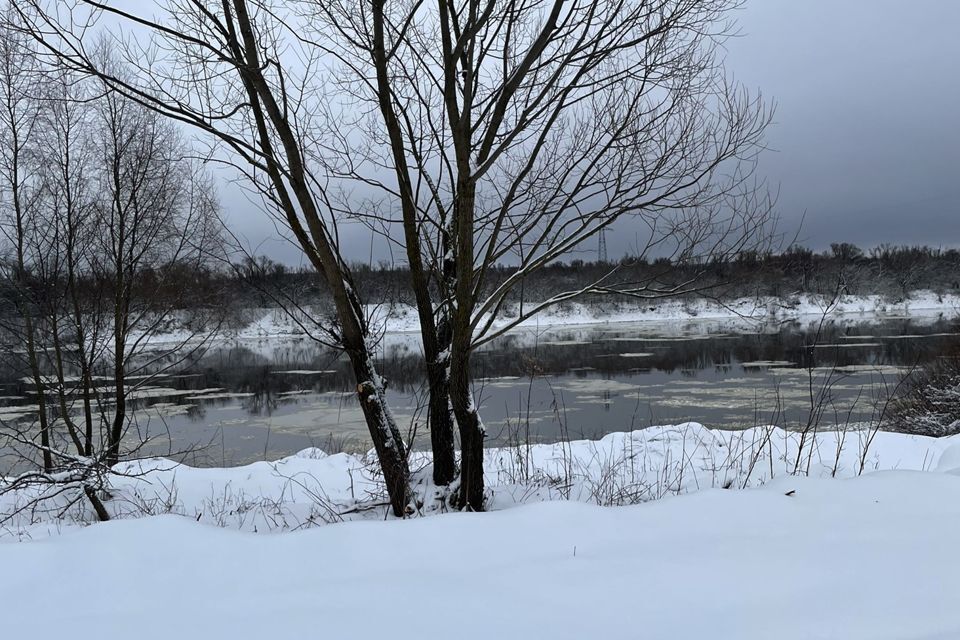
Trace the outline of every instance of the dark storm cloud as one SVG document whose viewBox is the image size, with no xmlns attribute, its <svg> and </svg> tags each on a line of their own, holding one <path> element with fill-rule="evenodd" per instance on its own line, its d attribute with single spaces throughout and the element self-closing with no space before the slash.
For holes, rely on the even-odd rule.
<svg viewBox="0 0 960 640">
<path fill-rule="evenodd" d="M 769 133 L 769 145 L 776 150 L 763 156 L 762 170 L 780 189 L 779 209 L 787 229 L 805 215 L 801 238 L 818 247 L 840 240 L 869 245 L 883 242 L 952 245 L 960 243 L 960 121 L 957 116 L 960 103 L 960 3 L 949 0 L 750 0 L 739 16 L 744 35 L 729 45 L 728 65 L 746 85 L 759 88 L 778 103 L 776 123 Z"/>
<path fill-rule="evenodd" d="M 779 205 L 783 232 L 791 237 L 804 219 L 799 239 L 819 249 L 839 240 L 868 246 L 880 243 L 923 243 L 939 246 L 960 245 L 960 0 L 749 0 L 737 14 L 742 35 L 728 44 L 728 67 L 738 80 L 777 103 L 776 121 L 767 138 L 772 151 L 763 155 L 760 170 L 780 192 Z M 230 217 L 254 243 L 276 233 L 245 201 L 226 199 L 226 206 L 236 212 Z M 370 240 L 359 230 L 347 234 L 349 257 L 366 260 L 370 254 Z M 260 250 L 291 262 L 300 261 L 296 251 L 283 242 L 266 242 Z M 611 256 L 629 251 L 634 234 L 626 228 L 608 242 Z M 390 258 L 384 243 L 378 240 L 374 258 Z"/>
</svg>

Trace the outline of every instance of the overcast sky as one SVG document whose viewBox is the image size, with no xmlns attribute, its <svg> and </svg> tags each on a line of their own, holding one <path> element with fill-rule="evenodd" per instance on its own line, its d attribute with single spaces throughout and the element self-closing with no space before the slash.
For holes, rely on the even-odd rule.
<svg viewBox="0 0 960 640">
<path fill-rule="evenodd" d="M 742 35 L 728 44 L 728 68 L 748 87 L 759 90 L 777 104 L 776 121 L 767 136 L 772 150 L 762 157 L 761 171 L 780 192 L 778 208 L 783 231 L 818 249 L 840 240 L 867 246 L 883 243 L 960 246 L 960 0 L 748 0 L 738 15 Z M 297 251 L 277 238 L 277 231 L 233 189 L 225 189 L 222 198 L 229 223 L 261 252 L 290 263 L 301 262 Z M 351 259 L 368 259 L 370 240 L 355 234 L 346 253 Z M 608 240 L 610 257 L 630 251 L 629 233 Z M 386 255 L 382 246 L 376 249 L 377 257 Z"/>
</svg>

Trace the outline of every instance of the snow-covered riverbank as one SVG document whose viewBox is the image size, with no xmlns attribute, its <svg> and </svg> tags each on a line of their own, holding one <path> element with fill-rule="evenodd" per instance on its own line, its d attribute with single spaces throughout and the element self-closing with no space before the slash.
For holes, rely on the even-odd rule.
<svg viewBox="0 0 960 640">
<path fill-rule="evenodd" d="M 602 308 L 578 303 L 568 303 L 548 310 L 518 324 L 516 330 L 524 330 L 626 323 L 662 326 L 667 333 L 679 323 L 721 324 L 726 329 L 755 329 L 758 325 L 773 324 L 794 320 L 818 320 L 824 316 L 847 321 L 868 321 L 907 317 L 919 319 L 951 318 L 960 314 L 960 296 L 949 294 L 943 295 L 928 291 L 916 291 L 905 299 L 893 301 L 881 296 L 844 296 L 837 300 L 811 295 L 799 295 L 786 298 L 743 298 L 720 303 L 709 299 L 654 301 L 644 304 L 630 302 L 610 303 Z M 244 313 L 250 320 L 245 326 L 220 332 L 216 338 L 250 343 L 265 339 L 305 337 L 312 321 L 304 317 L 299 322 L 282 309 L 248 309 Z M 419 321 L 414 307 L 399 304 L 372 306 L 367 311 L 379 333 L 387 333 L 392 341 L 404 341 L 404 334 L 416 334 L 419 330 Z M 155 344 L 177 343 L 189 338 L 190 334 L 175 329 L 150 336 L 149 342 Z M 514 317 L 508 312 L 493 323 L 494 328 L 512 324 Z"/>
<path fill-rule="evenodd" d="M 600 441 L 489 451 L 492 514 L 445 514 L 382 523 L 383 512 L 361 509 L 373 486 L 362 459 L 310 451 L 281 461 L 231 469 L 192 469 L 152 460 L 146 477 L 119 480 L 114 501 L 127 505 L 129 518 L 84 528 L 65 525 L 61 536 L 32 526 L 33 542 L 1 544 L 0 624 L 8 637 L 28 637 L 42 624 L 45 635 L 75 637 L 82 628 L 101 638 L 190 638 L 297 637 L 486 638 L 793 638 L 946 639 L 960 636 L 959 564 L 952 533 L 960 529 L 960 442 L 878 433 L 868 447 L 870 433 L 825 434 L 800 451 L 798 437 L 776 430 L 754 430 L 738 435 L 682 425 L 608 436 Z M 664 495 L 689 494 L 630 506 L 601 508 L 601 487 L 662 487 Z M 308 504 L 318 523 L 350 502 L 355 508 L 339 518 L 365 519 L 288 534 L 254 535 L 230 529 L 260 532 L 305 526 Z M 157 516 L 134 518 L 134 508 L 154 501 Z M 790 475 L 799 456 L 803 475 Z"/>
</svg>

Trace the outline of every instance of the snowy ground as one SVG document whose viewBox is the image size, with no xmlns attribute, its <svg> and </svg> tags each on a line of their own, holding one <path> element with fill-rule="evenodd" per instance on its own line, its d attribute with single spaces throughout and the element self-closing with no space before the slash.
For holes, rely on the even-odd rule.
<svg viewBox="0 0 960 640">
<path fill-rule="evenodd" d="M 537 502 L 564 500 L 606 506 L 633 504 L 712 488 L 737 489 L 760 486 L 778 477 L 850 478 L 876 470 L 932 470 L 954 443 L 960 459 L 960 436 L 939 439 L 869 430 L 832 431 L 806 435 L 763 426 L 742 431 L 714 430 L 692 423 L 609 434 L 596 441 L 587 440 L 486 449 L 485 469 L 489 508 L 494 511 Z M 289 531 L 350 520 L 385 520 L 386 497 L 371 455 L 329 454 L 314 448 L 280 460 L 227 468 L 196 468 L 160 458 L 121 463 L 109 489 L 114 497 L 107 505 L 116 518 L 129 518 L 172 513 L 205 524 L 251 532 Z M 0 540 L 47 537 L 93 520 L 85 500 L 64 512 L 74 494 L 58 492 L 37 508 L 36 499 L 47 495 L 36 489 L 0 495 L 0 514 L 18 514 L 7 518 L 0 529 Z M 430 483 L 430 453 L 417 451 L 410 453 L 420 517 L 447 511 L 441 493 Z"/>
<path fill-rule="evenodd" d="M 0 544 L 0 621 L 5 637 L 20 638 L 42 632 L 49 637 L 148 638 L 368 637 L 411 638 L 540 638 L 933 639 L 960 638 L 959 556 L 953 537 L 960 528 L 960 439 L 935 440 L 879 433 L 866 449 L 869 433 L 825 434 L 813 448 L 799 450 L 797 437 L 775 430 L 755 430 L 741 438 L 684 424 L 608 436 L 601 441 L 490 452 L 493 513 L 440 515 L 379 523 L 383 513 L 363 512 L 365 519 L 291 533 L 249 534 L 264 514 L 242 518 L 224 509 L 222 527 L 206 526 L 219 497 L 243 493 L 287 500 L 290 512 L 322 484 L 328 506 L 366 488 L 362 460 L 310 452 L 278 462 L 225 470 L 169 468 L 137 481 L 142 494 L 175 495 L 182 514 L 123 519 L 28 542 Z M 605 473 L 620 478 L 607 484 L 665 483 L 663 494 L 690 493 L 629 506 L 597 507 Z M 535 477 L 519 478 L 515 461 L 528 454 Z M 862 459 L 873 472 L 851 479 L 829 478 L 857 476 Z M 798 450 L 803 461 L 801 475 L 791 475 Z M 748 474 L 747 452 L 760 469 Z M 744 490 L 722 490 L 743 484 L 762 486 Z M 131 485 L 119 491 L 129 501 Z"/>
</svg>

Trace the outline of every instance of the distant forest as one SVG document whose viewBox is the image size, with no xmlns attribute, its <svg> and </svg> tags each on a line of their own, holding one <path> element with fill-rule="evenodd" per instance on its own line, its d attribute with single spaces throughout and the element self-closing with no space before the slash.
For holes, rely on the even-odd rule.
<svg viewBox="0 0 960 640">
<path fill-rule="evenodd" d="M 960 292 L 960 250 L 884 245 L 865 250 L 848 243 L 839 243 L 822 252 L 795 245 L 780 253 L 743 252 L 728 260 L 677 264 L 667 259 L 648 260 L 628 258 L 615 262 L 575 260 L 549 265 L 526 280 L 509 301 L 514 304 L 540 301 L 560 292 L 575 289 L 608 273 L 608 284 L 648 283 L 651 288 L 667 289 L 682 283 L 694 283 L 697 292 L 683 294 L 687 297 L 703 296 L 726 300 L 745 297 L 787 297 L 800 294 L 882 295 L 893 303 L 908 296 L 911 291 L 923 289 L 939 293 Z M 230 264 L 212 265 L 205 268 L 169 266 L 167 274 L 147 271 L 136 286 L 158 302 L 166 295 L 189 307 L 225 306 L 233 309 L 274 306 L 284 302 L 305 306 L 326 304 L 328 296 L 327 288 L 311 267 L 293 268 L 261 256 Z M 351 266 L 355 283 L 370 304 L 414 303 L 406 267 L 383 263 L 376 265 L 357 263 Z M 494 287 L 513 272 L 511 266 L 498 266 L 488 286 Z M 13 291 L 0 285 L 0 303 L 7 312 L 13 309 Z M 583 298 L 588 303 L 629 301 L 622 297 L 593 294 Z M 103 296 L 108 283 L 89 283 L 89 294 Z"/>
<path fill-rule="evenodd" d="M 665 288 L 692 281 L 699 290 L 686 296 L 707 296 L 722 299 L 769 296 L 784 297 L 800 294 L 832 295 L 838 292 L 850 295 L 881 295 L 893 302 L 907 297 L 911 291 L 923 289 L 939 293 L 960 292 L 960 250 L 912 246 L 883 245 L 866 250 L 849 243 L 835 243 L 828 251 L 818 252 L 795 244 L 781 253 L 742 252 L 731 259 L 697 263 L 676 264 L 667 259 L 649 260 L 628 258 L 615 262 L 575 260 L 553 264 L 528 279 L 514 297 L 513 303 L 541 301 L 557 293 L 578 288 L 609 273 L 609 284 L 649 282 L 651 287 Z M 279 291 L 303 304 L 322 303 L 327 296 L 322 282 L 309 268 L 293 269 L 263 257 L 234 266 L 232 274 L 208 274 L 214 280 L 209 284 L 198 284 L 211 290 L 224 289 L 246 306 L 270 306 Z M 356 283 L 370 303 L 414 303 L 408 284 L 409 275 L 405 267 L 382 263 L 378 265 L 356 264 L 352 268 Z M 496 277 L 487 286 L 494 287 L 513 272 L 511 266 L 498 267 Z M 588 302 L 610 301 L 609 296 L 586 295 Z"/>
</svg>

